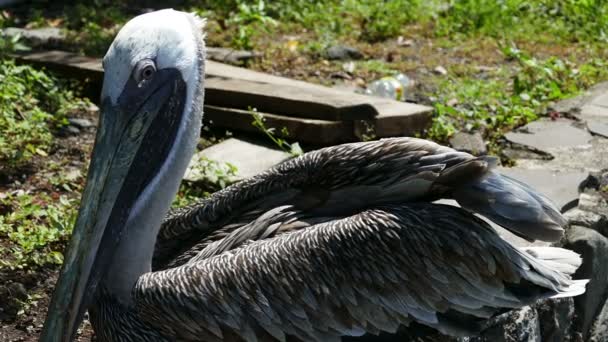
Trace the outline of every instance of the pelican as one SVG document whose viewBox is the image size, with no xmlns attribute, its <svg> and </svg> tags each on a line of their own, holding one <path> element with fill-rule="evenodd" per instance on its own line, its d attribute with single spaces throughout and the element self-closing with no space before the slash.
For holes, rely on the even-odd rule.
<svg viewBox="0 0 608 342">
<path fill-rule="evenodd" d="M 570 278 L 582 261 L 576 253 L 553 247 L 518 248 L 503 240 L 476 212 L 528 240 L 560 240 L 566 221 L 550 201 L 526 185 L 493 171 L 495 160 L 490 157 L 475 157 L 422 139 L 396 138 L 335 146 L 313 151 L 218 192 L 192 206 L 168 212 L 198 140 L 201 126 L 204 92 L 205 49 L 202 30 L 204 21 L 194 15 L 168 9 L 136 16 L 121 29 L 104 58 L 104 78 L 100 122 L 77 220 L 49 309 L 40 341 L 72 341 L 87 309 L 99 341 L 337 341 L 346 336 L 354 337 L 393 333 L 413 320 L 453 336 L 475 335 L 489 318 L 545 298 L 573 296 L 584 293 L 586 281 Z M 462 208 L 432 203 L 441 198 L 457 199 Z"/>
</svg>

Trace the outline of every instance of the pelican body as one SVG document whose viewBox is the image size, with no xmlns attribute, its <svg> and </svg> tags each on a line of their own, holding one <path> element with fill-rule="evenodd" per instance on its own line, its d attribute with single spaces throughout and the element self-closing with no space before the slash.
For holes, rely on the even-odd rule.
<svg viewBox="0 0 608 342">
<path fill-rule="evenodd" d="M 475 157 L 422 139 L 396 138 L 335 146 L 310 152 L 218 192 L 190 207 L 168 211 L 196 145 L 202 122 L 205 49 L 202 30 L 203 21 L 191 14 L 165 10 L 137 16 L 122 28 L 103 60 L 105 71 L 100 122 L 78 218 L 49 309 L 41 341 L 72 341 L 86 309 L 99 341 L 337 341 L 346 336 L 354 337 L 393 333 L 413 320 L 449 335 L 464 336 L 477 333 L 489 318 L 544 298 L 574 296 L 584 292 L 586 281 L 570 278 L 582 261 L 576 253 L 558 248 L 516 248 L 504 240 L 475 212 L 529 240 L 560 240 L 566 221 L 549 200 L 526 185 L 493 171 L 495 160 L 490 157 Z M 432 203 L 440 198 L 455 198 L 463 208 Z"/>
</svg>

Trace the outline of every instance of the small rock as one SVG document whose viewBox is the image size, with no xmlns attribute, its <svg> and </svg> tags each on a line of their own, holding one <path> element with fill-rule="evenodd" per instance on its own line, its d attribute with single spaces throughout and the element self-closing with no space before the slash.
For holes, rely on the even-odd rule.
<svg viewBox="0 0 608 342">
<path fill-rule="evenodd" d="M 335 79 L 351 80 L 352 78 L 353 77 L 349 74 L 343 71 L 337 71 L 339 72 L 334 72 L 329 75 L 330 78 Z"/>
<path fill-rule="evenodd" d="M 89 103 L 89 104 L 86 109 L 87 113 L 94 114 L 92 115 L 97 115 L 99 112 L 99 107 L 93 103 Z"/>
<path fill-rule="evenodd" d="M 72 182 L 82 177 L 82 173 L 81 173 L 80 169 L 71 167 L 73 168 L 70 168 L 66 171 L 65 172 L 63 176 L 65 180 Z"/>
<path fill-rule="evenodd" d="M 90 120 L 83 118 L 68 118 L 68 120 L 69 124 L 78 128 L 83 129 L 89 128 L 94 126 L 94 125 Z"/>
<path fill-rule="evenodd" d="M 354 71 L 356 66 L 354 62 L 351 61 L 343 64 L 342 65 L 342 69 L 350 74 L 352 74 Z"/>
<path fill-rule="evenodd" d="M 517 342 L 521 341 L 534 342 L 542 342 L 541 337 L 539 317 L 537 310 L 533 307 L 528 306 L 518 310 L 507 313 L 505 316 L 498 319 L 497 324 L 491 326 L 483 332 L 478 340 L 482 341 L 505 342 Z"/>
<path fill-rule="evenodd" d="M 563 216 L 568 220 L 571 225 L 576 225 L 581 226 L 592 229 L 597 231 L 604 236 L 608 237 L 608 216 L 599 214 L 593 212 L 581 209 L 577 207 L 566 212 Z"/>
<path fill-rule="evenodd" d="M 326 53 L 327 58 L 331 60 L 345 60 L 354 59 L 356 60 L 361 59 L 365 56 L 357 49 L 352 47 L 341 45 L 335 45 L 327 48 Z"/>
<path fill-rule="evenodd" d="M 587 192 L 588 190 L 601 191 L 603 188 L 608 187 L 608 170 L 603 170 L 599 171 L 594 171 L 590 172 L 588 176 L 583 183 L 580 184 L 579 191 L 582 192 Z"/>
<path fill-rule="evenodd" d="M 448 71 L 444 68 L 446 67 L 440 66 L 438 66 L 433 69 L 433 72 L 438 75 L 444 76 L 448 74 Z"/>
<path fill-rule="evenodd" d="M 578 205 L 579 209 L 589 211 L 601 215 L 608 216 L 608 201 L 596 191 L 587 191 L 580 194 L 579 199 Z"/>
<path fill-rule="evenodd" d="M 464 132 L 458 132 L 452 136 L 449 141 L 451 146 L 455 149 L 461 151 L 467 152 L 476 155 L 485 155 L 487 151 L 484 140 L 479 132 L 470 133 Z"/>
<path fill-rule="evenodd" d="M 27 298 L 27 292 L 24 285 L 15 281 L 8 286 L 8 292 L 9 296 L 20 300 L 26 300 Z"/>
<path fill-rule="evenodd" d="M 480 72 L 490 72 L 496 70 L 496 68 L 494 67 L 486 66 L 482 65 L 480 66 L 476 66 L 475 69 Z"/>
<path fill-rule="evenodd" d="M 547 300 L 535 305 L 539 316 L 540 327 L 540 331 L 543 341 L 562 342 L 571 341 L 572 329 L 572 325 L 574 318 L 575 311 L 573 298 L 569 297 L 570 298 L 564 298 Z"/>
<path fill-rule="evenodd" d="M 604 303 L 598 299 L 606 298 L 606 293 L 608 286 L 608 272 L 606 272 L 606 265 L 608 265 L 608 239 L 592 229 L 574 225 L 567 232 L 564 248 L 573 250 L 581 255 L 583 262 L 576 272 L 573 278 L 580 279 L 590 279 L 584 294 L 574 298 L 576 311 L 578 319 L 577 326 L 577 330 L 583 332 L 583 339 L 587 339 L 592 323 L 596 320 L 596 314 L 601 308 Z"/>
<path fill-rule="evenodd" d="M 453 107 L 457 105 L 459 102 L 460 101 L 456 98 L 453 98 L 449 100 L 446 103 L 446 105 Z"/>
<path fill-rule="evenodd" d="M 404 46 L 409 47 L 407 46 L 412 46 L 414 42 L 412 39 L 406 39 L 402 36 L 399 36 L 397 40 L 397 45 L 400 46 Z"/>
<path fill-rule="evenodd" d="M 13 282 L 6 285 L 0 283 L 0 321 L 12 321 L 16 319 L 19 311 L 22 309 L 23 303 L 27 298 L 27 292 L 24 285 L 20 283 Z"/>
<path fill-rule="evenodd" d="M 61 127 L 61 129 L 59 131 L 59 135 L 62 136 L 79 135 L 80 133 L 80 129 L 75 126 L 69 125 L 67 126 Z"/>
<path fill-rule="evenodd" d="M 252 59 L 260 57 L 261 54 L 256 52 L 244 50 L 236 50 L 228 48 L 214 47 L 207 47 L 207 56 L 209 59 L 225 63 L 234 64 L 240 65 Z"/>
</svg>

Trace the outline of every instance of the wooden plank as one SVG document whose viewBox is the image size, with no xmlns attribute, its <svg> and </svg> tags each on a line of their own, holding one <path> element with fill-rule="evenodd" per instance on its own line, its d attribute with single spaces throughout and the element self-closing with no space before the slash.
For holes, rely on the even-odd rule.
<svg viewBox="0 0 608 342">
<path fill-rule="evenodd" d="M 53 50 L 53 51 L 36 52 L 24 54 L 16 55 L 17 61 L 23 62 L 55 71 L 67 74 L 67 76 L 72 77 L 85 78 L 99 80 L 101 83 L 103 79 L 103 69 L 100 59 L 92 58 L 62 51 Z"/>
<path fill-rule="evenodd" d="M 329 120 L 350 120 L 368 118 L 379 115 L 392 116 L 424 116 L 429 121 L 431 108 L 424 106 L 347 92 L 340 90 L 282 77 L 267 74 L 212 61 L 206 61 L 206 68 L 207 83 L 206 88 L 213 92 L 213 96 L 207 96 L 208 104 L 227 107 L 228 101 L 247 102 L 236 98 L 234 94 L 242 94 L 248 91 L 247 106 L 237 105 L 242 109 L 252 106 L 263 112 L 271 112 L 288 115 Z M 88 73 L 92 77 L 102 78 L 103 70 L 100 59 L 80 56 L 76 54 L 62 51 L 47 51 L 25 54 L 17 57 L 21 60 L 77 74 Z M 264 92 L 255 92 L 256 86 L 264 87 Z M 268 105 L 272 96 L 271 108 L 263 107 Z M 239 82 L 234 80 L 242 80 L 255 83 Z M 214 78 L 220 78 L 224 80 L 216 80 L 210 81 Z M 313 102 L 317 105 L 308 106 Z"/>
<path fill-rule="evenodd" d="M 334 96 L 323 88 L 303 88 L 291 85 L 279 85 L 238 79 L 208 78 L 205 84 L 207 103 L 216 106 L 241 109 L 248 109 L 254 107 L 264 112 L 306 118 L 335 121 L 340 120 L 371 119 L 377 115 L 376 109 L 368 103 L 354 103 L 348 98 L 344 96 Z"/>
<path fill-rule="evenodd" d="M 431 120 L 429 107 L 351 93 L 305 82 L 272 75 L 211 61 L 206 61 L 206 103 L 209 107 L 207 118 L 213 119 L 223 127 L 248 131 L 255 131 L 245 109 L 253 107 L 264 113 L 274 113 L 266 115 L 275 127 L 287 127 L 297 140 L 319 144 L 326 144 L 352 140 L 365 134 L 370 136 L 370 128 L 374 136 L 381 137 L 412 135 L 427 127 Z M 63 73 L 69 76 L 92 80 L 98 87 L 92 98 L 95 99 L 100 90 L 103 77 L 103 70 L 100 59 L 81 56 L 63 51 L 45 51 L 16 56 L 20 61 L 46 67 Z M 318 135 L 313 132 L 315 128 L 321 130 Z M 345 123 L 340 120 L 350 121 Z"/>
<path fill-rule="evenodd" d="M 360 139 L 364 138 L 364 135 L 370 136 L 371 135 L 382 138 L 384 137 L 407 136 L 413 136 L 430 126 L 431 122 L 427 116 L 421 115 L 412 115 L 406 116 L 400 115 L 398 112 L 394 113 L 387 111 L 382 114 L 377 116 L 370 120 L 358 120 L 354 121 L 354 135 Z"/>
<path fill-rule="evenodd" d="M 265 124 L 269 129 L 271 127 L 279 130 L 285 127 L 289 133 L 289 140 L 316 145 L 327 145 L 357 140 L 356 139 L 353 128 L 353 121 L 331 121 L 312 119 L 295 118 L 279 115 L 264 113 L 258 113 L 266 119 Z M 204 110 L 204 123 L 211 126 L 220 127 L 255 133 L 261 133 L 260 130 L 252 125 L 253 117 L 251 112 L 244 110 L 205 105 Z"/>
</svg>

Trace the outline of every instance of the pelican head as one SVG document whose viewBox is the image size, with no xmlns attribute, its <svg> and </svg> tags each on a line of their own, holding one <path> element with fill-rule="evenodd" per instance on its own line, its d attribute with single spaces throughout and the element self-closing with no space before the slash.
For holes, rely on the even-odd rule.
<svg viewBox="0 0 608 342">
<path fill-rule="evenodd" d="M 103 60 L 105 73 L 101 98 L 101 115 L 85 188 L 76 224 L 47 316 L 41 341 L 68 341 L 72 339 L 101 281 L 105 276 L 121 242 L 133 226 L 145 226 L 141 221 L 141 212 L 146 211 L 159 225 L 170 204 L 196 145 L 202 118 L 204 64 L 203 21 L 191 14 L 170 10 L 163 10 L 141 15 L 128 22 L 119 32 Z M 159 192 L 163 194 L 163 201 L 158 201 Z"/>
</svg>

